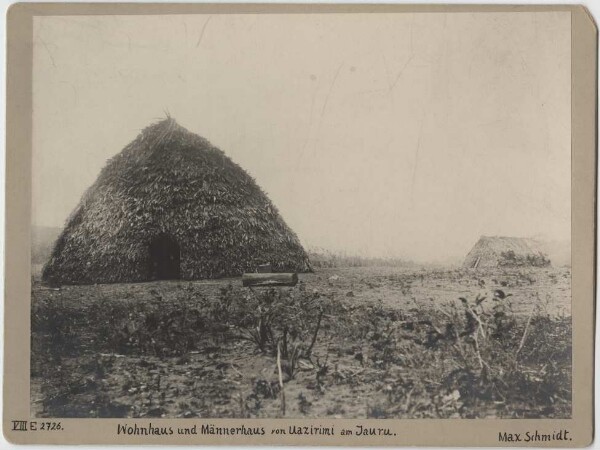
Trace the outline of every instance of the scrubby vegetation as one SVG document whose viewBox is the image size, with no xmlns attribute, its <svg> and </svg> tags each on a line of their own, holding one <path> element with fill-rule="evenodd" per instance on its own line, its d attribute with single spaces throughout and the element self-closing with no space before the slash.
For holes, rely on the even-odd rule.
<svg viewBox="0 0 600 450">
<path fill-rule="evenodd" d="M 249 289 L 227 282 L 209 286 L 199 283 L 162 283 L 69 288 L 61 291 L 34 289 L 32 315 L 32 384 L 35 413 L 39 416 L 88 417 L 272 417 L 282 416 L 400 418 L 571 417 L 571 319 L 550 309 L 548 296 L 530 296 L 523 311 L 523 287 L 539 283 L 532 274 L 484 280 L 472 277 L 473 294 L 457 296 L 451 302 L 414 294 L 426 280 L 465 281 L 471 276 L 465 272 L 416 273 L 409 275 L 371 276 L 361 282 L 365 292 L 375 291 L 384 283 L 397 287 L 402 308 L 380 300 L 357 301 L 363 291 L 336 287 L 337 278 L 308 278 L 295 288 Z M 545 278 L 557 282 L 560 273 Z"/>
<path fill-rule="evenodd" d="M 550 266 L 551 262 L 544 254 L 538 254 L 518 255 L 512 250 L 501 253 L 501 257 L 499 261 L 499 265 L 503 267 L 546 267 Z"/>
<path fill-rule="evenodd" d="M 311 249 L 308 253 L 311 264 L 314 268 L 330 268 L 353 267 L 395 267 L 400 268 L 415 267 L 416 264 L 408 260 L 397 258 L 384 258 L 368 257 L 356 255 L 349 255 L 345 253 L 328 251 L 323 249 Z"/>
</svg>

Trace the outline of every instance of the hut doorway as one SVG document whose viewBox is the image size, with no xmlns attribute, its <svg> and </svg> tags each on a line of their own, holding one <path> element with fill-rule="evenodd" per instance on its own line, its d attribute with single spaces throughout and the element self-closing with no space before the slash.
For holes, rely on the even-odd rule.
<svg viewBox="0 0 600 450">
<path fill-rule="evenodd" d="M 180 279 L 181 275 L 180 264 L 180 248 L 175 239 L 165 234 L 161 234 L 150 242 L 149 248 L 150 258 L 150 277 L 154 280 L 161 280 Z"/>
</svg>

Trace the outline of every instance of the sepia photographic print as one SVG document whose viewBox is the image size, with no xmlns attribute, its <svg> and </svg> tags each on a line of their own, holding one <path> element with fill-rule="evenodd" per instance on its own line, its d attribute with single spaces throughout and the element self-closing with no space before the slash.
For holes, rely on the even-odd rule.
<svg viewBox="0 0 600 450">
<path fill-rule="evenodd" d="M 583 443 L 592 429 L 566 426 L 588 414 L 577 413 L 574 372 L 575 291 L 581 305 L 591 312 L 593 258 L 576 269 L 574 247 L 594 248 L 594 238 L 572 239 L 581 220 L 574 210 L 574 173 L 583 153 L 595 163 L 595 148 L 576 149 L 574 57 L 578 57 L 572 9 L 370 11 L 350 11 L 220 6 L 177 11 L 81 9 L 70 15 L 39 7 L 31 13 L 30 135 L 28 248 L 29 288 L 27 346 L 28 416 L 19 424 L 10 418 L 11 432 L 45 423 L 58 437 L 71 419 L 113 419 L 107 429 L 113 440 L 195 434 L 196 444 L 210 439 L 248 439 L 276 433 L 264 424 L 287 420 L 277 431 L 292 441 L 361 435 L 383 446 L 405 443 L 391 423 L 432 423 L 443 419 L 474 427 L 472 419 L 506 419 L 479 443 L 568 446 Z M 560 427 L 523 426 L 519 418 L 558 422 Z M 578 181 L 592 188 L 595 176 L 590 164 Z M 580 208 L 593 211 L 593 197 L 586 197 Z"/>
</svg>

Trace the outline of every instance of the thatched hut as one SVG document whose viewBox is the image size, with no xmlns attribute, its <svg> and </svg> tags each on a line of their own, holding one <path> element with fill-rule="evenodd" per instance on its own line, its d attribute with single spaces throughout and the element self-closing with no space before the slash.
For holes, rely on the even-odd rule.
<svg viewBox="0 0 600 450">
<path fill-rule="evenodd" d="M 240 275 L 246 271 L 252 271 L 261 263 L 270 262 L 274 271 L 310 271 L 307 255 L 294 232 L 288 227 L 274 206 L 250 175 L 205 139 L 190 132 L 169 118 L 144 129 L 138 137 L 108 162 L 93 185 L 88 189 L 68 220 L 43 271 L 43 280 L 56 284 L 84 284 L 144 281 L 160 279 L 201 279 Z"/>
<path fill-rule="evenodd" d="M 463 264 L 464 268 L 480 268 L 513 267 L 521 266 L 532 267 L 546 267 L 550 265 L 550 261 L 547 256 L 542 250 L 541 243 L 533 239 L 496 236 L 481 236 L 477 243 L 467 255 Z"/>
</svg>

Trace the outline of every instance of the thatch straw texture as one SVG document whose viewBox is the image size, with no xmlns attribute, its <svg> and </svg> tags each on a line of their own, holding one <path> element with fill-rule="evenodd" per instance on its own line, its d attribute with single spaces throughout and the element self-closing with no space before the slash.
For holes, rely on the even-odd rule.
<svg viewBox="0 0 600 450">
<path fill-rule="evenodd" d="M 525 238 L 506 237 L 498 236 L 482 236 L 468 254 L 465 259 L 463 266 L 467 268 L 487 268 L 517 266 L 529 266 L 542 267 L 550 265 L 550 261 L 547 256 L 541 249 L 541 244 L 536 240 Z"/>
<path fill-rule="evenodd" d="M 240 275 L 246 271 L 253 271 L 260 263 L 271 262 L 274 271 L 310 271 L 308 257 L 295 234 L 285 223 L 274 206 L 250 175 L 205 139 L 187 131 L 169 118 L 144 129 L 138 137 L 108 162 L 96 181 L 87 191 L 68 220 L 43 271 L 43 279 L 48 282 L 62 284 L 82 284 L 145 281 L 151 279 L 149 244 L 157 235 L 167 235 L 179 245 L 181 253 L 180 271 L 182 279 L 201 279 Z"/>
</svg>

